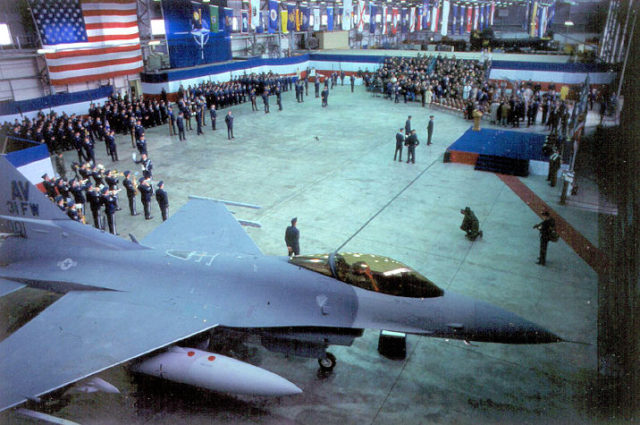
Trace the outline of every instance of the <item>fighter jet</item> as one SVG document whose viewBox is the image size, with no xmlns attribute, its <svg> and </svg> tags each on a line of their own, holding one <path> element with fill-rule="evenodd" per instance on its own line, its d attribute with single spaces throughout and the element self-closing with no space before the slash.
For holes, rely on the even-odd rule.
<svg viewBox="0 0 640 425">
<path fill-rule="evenodd" d="M 231 393 L 266 395 L 296 394 L 302 391 L 284 377 L 229 357 L 185 346 L 185 339 L 221 329 L 257 334 L 262 344 L 270 350 L 317 358 L 321 367 L 330 371 L 337 361 L 326 349 L 333 344 L 349 346 L 367 328 L 435 337 L 512 344 L 556 343 L 562 340 L 550 331 L 498 307 L 444 290 L 417 271 L 398 261 L 380 256 L 355 253 L 336 253 L 290 257 L 264 255 L 221 201 L 192 197 L 181 209 L 142 240 L 126 240 L 72 220 L 2 157 L 0 161 L 0 219 L 6 238 L 0 248 L 0 296 L 27 286 L 63 293 L 59 299 L 0 343 L 0 410 L 11 408 L 125 362 L 133 372 L 154 375 L 168 380 Z"/>
</svg>

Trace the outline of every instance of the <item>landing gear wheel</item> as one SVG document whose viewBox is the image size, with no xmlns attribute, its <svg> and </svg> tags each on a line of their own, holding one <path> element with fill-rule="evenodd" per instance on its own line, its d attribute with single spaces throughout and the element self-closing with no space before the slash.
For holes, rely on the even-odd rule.
<svg viewBox="0 0 640 425">
<path fill-rule="evenodd" d="M 321 370 L 325 372 L 328 372 L 333 370 L 336 364 L 336 358 L 332 353 L 328 352 L 327 352 L 325 357 L 323 358 L 319 358 L 318 361 Z"/>
</svg>

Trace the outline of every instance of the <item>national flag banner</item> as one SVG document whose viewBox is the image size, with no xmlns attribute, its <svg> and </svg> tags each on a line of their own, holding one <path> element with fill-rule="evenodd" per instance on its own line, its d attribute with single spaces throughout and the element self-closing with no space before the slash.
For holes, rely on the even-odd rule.
<svg viewBox="0 0 640 425">
<path fill-rule="evenodd" d="M 376 5 L 372 2 L 369 3 L 370 7 L 370 16 L 369 21 L 370 19 L 369 25 L 370 23 L 369 31 L 371 34 L 375 34 L 376 30 L 376 18 L 378 10 Z"/>
<path fill-rule="evenodd" d="M 327 31 L 333 31 L 334 29 L 334 10 L 333 6 L 327 6 Z"/>
<path fill-rule="evenodd" d="M 416 21 L 415 25 L 416 27 L 416 31 L 420 31 L 422 28 L 422 27 L 423 7 L 421 6 L 416 8 Z"/>
<path fill-rule="evenodd" d="M 423 3 L 424 12 L 423 19 L 423 28 L 426 30 L 430 30 L 431 23 L 431 9 L 430 0 L 424 0 Z"/>
<path fill-rule="evenodd" d="M 480 9 L 479 22 L 479 30 L 483 30 L 484 28 L 484 17 L 485 9 L 484 5 L 480 5 Z"/>
<path fill-rule="evenodd" d="M 473 8 L 473 24 L 472 28 L 474 31 L 478 29 L 478 5 L 475 5 Z"/>
<path fill-rule="evenodd" d="M 416 28 L 415 20 L 416 16 L 416 9 L 415 7 L 411 7 L 410 9 L 409 24 L 409 32 L 415 32 Z"/>
<path fill-rule="evenodd" d="M 315 31 L 320 31 L 321 20 L 320 13 L 320 8 L 316 6 L 316 7 L 313 8 L 313 18 L 314 16 L 313 29 Z"/>
<path fill-rule="evenodd" d="M 383 4 L 382 7 L 382 34 L 385 35 L 388 33 L 387 16 L 387 10 L 388 10 L 387 6 Z"/>
<path fill-rule="evenodd" d="M 218 6 L 212 5 L 210 5 L 210 14 L 211 24 L 210 28 L 212 33 L 216 33 L 220 31 L 219 26 L 219 10 Z"/>
<path fill-rule="evenodd" d="M 489 18 L 489 25 L 492 26 L 493 26 L 494 22 L 495 6 L 495 0 L 492 0 L 491 2 Z"/>
<path fill-rule="evenodd" d="M 450 8 L 450 4 L 449 0 L 443 0 L 442 5 L 441 27 L 441 35 L 443 36 L 447 36 L 449 17 Z"/>
<path fill-rule="evenodd" d="M 301 30 L 302 20 L 302 13 L 299 7 L 296 7 L 295 12 L 295 29 L 296 31 L 300 31 Z"/>
<path fill-rule="evenodd" d="M 47 0 L 30 0 L 31 8 L 44 48 L 55 52 L 46 53 L 45 57 L 52 85 L 63 85 L 112 78 L 118 76 L 135 74 L 143 70 L 143 65 L 137 19 L 137 0 L 121 0 L 116 3 L 91 0 L 81 2 L 77 0 L 59 0 L 54 2 Z"/>
<path fill-rule="evenodd" d="M 546 31 L 547 12 L 547 8 L 546 6 L 541 8 L 538 36 L 541 38 L 543 37 Z"/>
<path fill-rule="evenodd" d="M 343 3 L 341 18 L 342 20 L 342 30 L 350 30 L 351 28 L 353 9 L 353 4 L 352 0 L 344 0 Z"/>
<path fill-rule="evenodd" d="M 437 0 L 432 4 L 431 28 L 430 28 L 432 32 L 436 32 L 437 30 L 440 10 L 439 9 L 439 0 Z"/>
<path fill-rule="evenodd" d="M 241 13 L 241 32 L 244 33 L 248 33 L 249 29 L 249 11 L 247 10 L 242 10 Z"/>
<path fill-rule="evenodd" d="M 268 26 L 268 33 L 274 33 L 278 31 L 278 16 L 279 2 L 275 0 L 269 0 L 268 5 L 269 9 Z"/>
<path fill-rule="evenodd" d="M 465 32 L 470 33 L 472 29 L 473 11 L 473 7 L 469 5 L 468 7 L 467 5 L 466 24 L 466 28 Z"/>
<path fill-rule="evenodd" d="M 538 2 L 534 1 L 532 5 L 530 14 L 529 33 L 530 37 L 534 37 L 536 36 L 537 24 Z"/>
<path fill-rule="evenodd" d="M 366 7 L 365 2 L 364 0 L 360 0 L 358 3 L 358 11 L 357 9 L 358 17 L 358 23 L 357 28 L 360 33 L 364 30 Z"/>
<path fill-rule="evenodd" d="M 287 25 L 287 30 L 292 32 L 297 30 L 296 29 L 296 20 L 297 16 L 296 7 L 294 4 L 288 4 L 286 5 L 287 11 L 287 18 L 288 16 Z"/>
<path fill-rule="evenodd" d="M 406 34 L 408 29 L 408 9 L 403 7 L 401 10 L 401 18 L 400 25 L 401 33 Z"/>
<path fill-rule="evenodd" d="M 397 31 L 397 26 L 399 19 L 399 12 L 398 8 L 394 7 L 393 9 L 392 7 L 392 15 L 391 26 L 390 31 L 392 35 L 396 35 Z"/>
<path fill-rule="evenodd" d="M 308 31 L 309 29 L 310 15 L 310 8 L 307 6 L 301 6 L 302 21 L 301 26 L 301 30 L 304 31 Z"/>
<path fill-rule="evenodd" d="M 466 11 L 466 7 L 465 5 L 461 5 L 460 7 L 458 28 L 458 32 L 461 36 L 463 34 L 465 29 Z"/>
<path fill-rule="evenodd" d="M 284 34 L 288 34 L 288 8 L 284 7 L 280 12 L 280 16 L 281 32 Z"/>
<path fill-rule="evenodd" d="M 343 12 L 343 7 L 339 7 L 335 10 L 334 11 L 334 27 L 338 27 L 341 28 L 342 24 L 342 18 L 344 11 Z"/>
<path fill-rule="evenodd" d="M 229 35 L 232 31 L 233 9 L 231 8 L 226 8 L 226 6 L 223 10 L 224 16 L 224 31 Z"/>
<path fill-rule="evenodd" d="M 457 32 L 458 11 L 458 5 L 453 3 L 452 8 L 452 31 L 451 29 L 452 34 L 456 34 Z"/>
<path fill-rule="evenodd" d="M 556 1 L 554 0 L 550 7 L 549 7 L 547 15 L 548 15 L 547 20 L 547 27 L 551 26 L 552 22 L 553 23 L 555 15 Z"/>
<path fill-rule="evenodd" d="M 260 8 L 260 0 L 250 0 L 250 6 L 249 23 L 250 27 L 254 30 L 258 29 L 257 28 L 260 24 L 260 14 L 259 16 Z"/>
</svg>

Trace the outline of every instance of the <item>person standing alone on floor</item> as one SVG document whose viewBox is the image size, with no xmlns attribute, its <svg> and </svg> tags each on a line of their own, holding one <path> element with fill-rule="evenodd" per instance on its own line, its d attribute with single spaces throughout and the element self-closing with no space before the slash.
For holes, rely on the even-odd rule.
<svg viewBox="0 0 640 425">
<path fill-rule="evenodd" d="M 545 266 L 546 262 L 546 255 L 548 242 L 551 241 L 556 242 L 558 238 L 555 228 L 555 221 L 547 210 L 542 213 L 543 221 L 533 226 L 534 229 L 538 229 L 540 233 L 540 248 L 538 262 L 537 260 L 536 264 Z"/>
<path fill-rule="evenodd" d="M 431 115 L 427 127 L 428 138 L 427 141 L 427 146 L 432 144 L 432 142 L 431 142 L 434 129 L 434 117 L 435 116 Z"/>
<path fill-rule="evenodd" d="M 291 221 L 291 225 L 286 228 L 285 235 L 285 240 L 287 247 L 289 256 L 299 255 L 300 251 L 299 244 L 299 231 L 296 226 L 297 224 L 297 218 L 294 217 Z"/>
</svg>

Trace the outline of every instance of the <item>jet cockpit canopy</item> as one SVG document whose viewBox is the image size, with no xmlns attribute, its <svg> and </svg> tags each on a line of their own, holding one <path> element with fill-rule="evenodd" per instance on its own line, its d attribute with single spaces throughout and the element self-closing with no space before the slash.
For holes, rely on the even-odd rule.
<svg viewBox="0 0 640 425">
<path fill-rule="evenodd" d="M 417 298 L 428 298 L 442 296 L 445 292 L 418 272 L 402 263 L 387 257 L 369 254 L 349 253 L 334 253 L 291 257 L 290 262 L 301 267 L 335 278 L 343 282 L 368 290 L 398 296 Z"/>
</svg>

